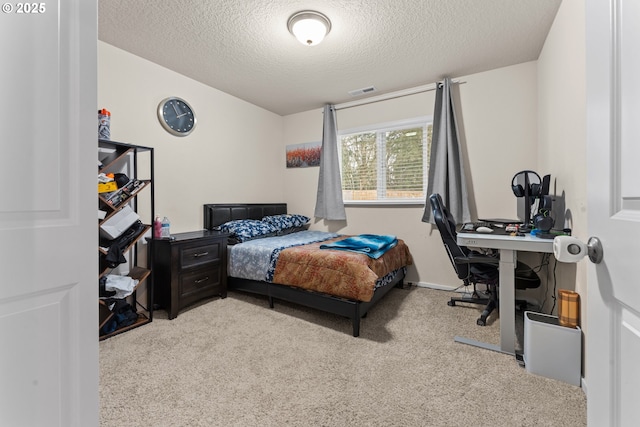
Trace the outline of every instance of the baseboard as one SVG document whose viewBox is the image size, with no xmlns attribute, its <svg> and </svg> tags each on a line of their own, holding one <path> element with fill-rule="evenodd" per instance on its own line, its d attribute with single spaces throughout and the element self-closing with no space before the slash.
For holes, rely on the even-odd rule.
<svg viewBox="0 0 640 427">
<path fill-rule="evenodd" d="M 428 288 L 437 290 L 452 291 L 456 291 L 457 287 L 450 286 L 430 283 L 424 282 L 406 282 L 409 284 L 418 287 Z M 460 291 L 464 292 L 464 287 L 459 290 Z"/>
<path fill-rule="evenodd" d="M 469 291 L 463 286 L 456 287 L 445 285 L 437 284 L 425 282 L 404 282 L 413 286 L 433 289 L 438 290 L 451 291 L 455 291 L 460 293 L 464 293 Z M 540 301 L 532 296 L 528 295 L 526 290 L 516 290 L 516 298 L 526 300 L 529 305 L 533 307 L 539 307 Z M 478 291 L 485 291 L 486 287 L 479 284 L 477 287 Z"/>
<path fill-rule="evenodd" d="M 407 282 L 414 286 L 438 290 L 453 292 L 457 292 L 462 294 L 466 293 L 470 293 L 474 288 L 470 285 L 467 289 L 463 286 L 458 286 L 454 287 L 454 286 L 445 285 L 423 282 Z M 477 288 L 479 292 L 484 292 L 487 288 L 483 285 L 478 284 Z"/>
<path fill-rule="evenodd" d="M 414 286 L 419 287 L 427 288 L 439 290 L 462 293 L 470 293 L 473 289 L 472 285 L 467 288 L 463 286 L 453 286 L 445 285 L 423 282 L 407 282 Z M 487 289 L 484 285 L 478 284 L 477 287 L 478 291 L 483 292 Z"/>
</svg>

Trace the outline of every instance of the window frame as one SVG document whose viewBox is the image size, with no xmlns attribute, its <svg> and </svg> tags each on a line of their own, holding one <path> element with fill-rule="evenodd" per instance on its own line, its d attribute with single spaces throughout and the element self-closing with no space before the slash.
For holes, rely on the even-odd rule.
<svg viewBox="0 0 640 427">
<path fill-rule="evenodd" d="M 386 144 L 381 144 L 377 135 L 382 132 L 386 132 L 409 128 L 422 127 L 426 138 L 429 125 L 433 126 L 433 116 L 420 116 L 412 118 L 374 124 L 341 130 L 337 131 L 339 154 L 342 150 L 342 137 L 348 135 L 371 132 L 376 134 L 376 144 L 379 154 L 384 152 Z M 387 199 L 365 200 L 342 200 L 345 206 L 406 205 L 425 206 L 426 202 L 426 196 L 422 199 Z M 429 144 L 427 140 L 423 147 L 423 189 L 426 194 L 428 180 L 429 158 L 428 148 Z M 339 166 L 342 177 L 342 156 L 340 153 L 339 158 Z M 380 165 L 376 165 L 376 170 L 380 172 Z M 378 185 L 377 192 L 382 191 L 378 183 Z M 384 145 L 384 147 L 379 147 L 380 145 Z M 377 179 L 380 180 L 380 174 Z"/>
</svg>

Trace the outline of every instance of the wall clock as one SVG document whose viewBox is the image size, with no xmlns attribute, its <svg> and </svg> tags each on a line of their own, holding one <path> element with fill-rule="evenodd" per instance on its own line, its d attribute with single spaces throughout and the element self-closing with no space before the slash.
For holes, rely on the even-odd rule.
<svg viewBox="0 0 640 427">
<path fill-rule="evenodd" d="M 168 97 L 161 101 L 158 107 L 158 118 L 164 129 L 173 135 L 182 137 L 190 134 L 196 126 L 196 119 L 194 111 L 188 103 L 182 99 L 177 97 Z"/>
</svg>

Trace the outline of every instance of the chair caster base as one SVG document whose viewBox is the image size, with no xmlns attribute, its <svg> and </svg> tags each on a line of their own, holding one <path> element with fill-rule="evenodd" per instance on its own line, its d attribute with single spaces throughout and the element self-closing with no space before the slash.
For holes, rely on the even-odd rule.
<svg viewBox="0 0 640 427">
<path fill-rule="evenodd" d="M 476 325 L 482 326 L 486 326 L 486 319 L 478 318 L 480 319 L 477 319 L 476 323 L 478 324 Z"/>
</svg>

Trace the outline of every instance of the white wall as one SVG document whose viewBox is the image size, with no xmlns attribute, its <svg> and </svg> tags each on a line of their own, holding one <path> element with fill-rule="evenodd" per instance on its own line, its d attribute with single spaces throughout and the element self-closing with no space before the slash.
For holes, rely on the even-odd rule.
<svg viewBox="0 0 640 427">
<path fill-rule="evenodd" d="M 283 200 L 284 156 L 281 152 L 283 136 L 282 117 L 107 44 L 99 41 L 98 53 L 98 108 L 105 108 L 111 111 L 111 140 L 154 147 L 155 165 L 155 207 L 157 213 L 170 218 L 172 233 L 202 229 L 202 205 L 206 203 L 245 202 L 277 202 Z M 177 96 L 187 100 L 194 109 L 198 120 L 195 130 L 187 137 L 173 137 L 161 127 L 157 117 L 157 108 L 161 100 L 170 96 Z"/>
<path fill-rule="evenodd" d="M 539 147 L 540 169 L 552 175 L 556 195 L 565 195 L 567 214 L 566 225 L 572 227 L 572 234 L 585 242 L 589 239 L 587 234 L 586 143 L 586 79 L 585 56 L 585 4 L 580 1 L 564 1 L 561 5 L 546 41 L 538 61 L 539 112 Z M 582 313 L 582 330 L 586 329 L 586 317 L 584 311 L 586 304 L 586 260 L 577 264 L 559 264 L 556 272 L 558 288 L 574 290 L 580 294 Z"/>
<path fill-rule="evenodd" d="M 464 140 L 463 151 L 469 164 L 471 189 L 479 215 L 495 217 L 516 217 L 516 200 L 511 191 L 510 184 L 514 173 L 523 169 L 535 169 L 538 161 L 537 138 L 537 83 L 536 62 L 530 62 L 455 79 L 466 83 L 457 86 L 459 128 Z M 350 234 L 363 232 L 393 234 L 406 241 L 413 255 L 415 265 L 409 271 L 408 280 L 454 288 L 461 285 L 452 269 L 442 244 L 439 233 L 430 225 L 420 221 L 425 206 L 380 207 L 360 207 L 347 207 L 347 226 L 339 228 L 334 224 L 316 223 L 311 228 L 332 230 Z M 433 114 L 434 91 L 337 111 L 338 129 L 347 129 L 370 124 Z M 315 204 L 318 174 L 318 167 L 284 170 L 284 194 L 290 210 L 312 216 Z M 314 110 L 284 117 L 284 136 L 280 150 L 283 157 L 286 145 L 320 140 L 322 135 L 322 110 Z"/>
</svg>

